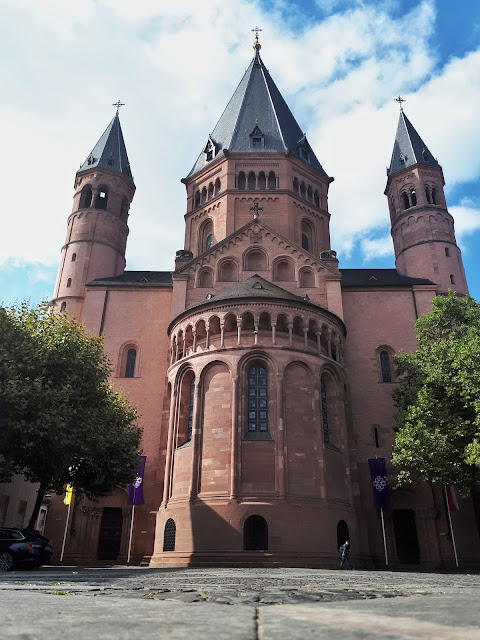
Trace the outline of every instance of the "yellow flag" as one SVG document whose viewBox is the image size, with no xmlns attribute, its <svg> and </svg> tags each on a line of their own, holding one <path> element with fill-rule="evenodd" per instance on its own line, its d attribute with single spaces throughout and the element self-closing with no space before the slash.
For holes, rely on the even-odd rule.
<svg viewBox="0 0 480 640">
<path fill-rule="evenodd" d="M 73 489 L 72 485 L 68 484 L 66 490 L 65 496 L 64 499 L 64 503 L 65 505 L 69 505 L 71 502 L 72 497 Z"/>
</svg>

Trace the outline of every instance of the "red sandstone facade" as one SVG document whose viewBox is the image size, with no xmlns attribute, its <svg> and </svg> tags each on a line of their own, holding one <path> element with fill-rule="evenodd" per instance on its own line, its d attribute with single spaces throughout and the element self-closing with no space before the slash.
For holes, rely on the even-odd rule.
<svg viewBox="0 0 480 640">
<path fill-rule="evenodd" d="M 147 462 L 144 483 L 145 504 L 136 508 L 131 561 L 155 566 L 220 565 L 337 566 L 339 543 L 352 539 L 356 567 L 382 566 L 384 559 L 380 519 L 373 502 L 367 459 L 376 456 L 389 458 L 394 436 L 392 355 L 400 349 L 416 349 L 413 326 L 418 315 L 429 310 L 432 297 L 452 287 L 461 294 L 468 293 L 460 252 L 443 194 L 443 172 L 402 112 L 386 189 L 389 204 L 397 270 L 340 270 L 329 236 L 328 188 L 332 180 L 323 170 L 264 67 L 256 44 L 255 58 L 188 177 L 184 179 L 187 195 L 184 248 L 177 252 L 174 272 L 124 272 L 128 211 L 135 191 L 117 115 L 76 176 L 74 201 L 52 306 L 75 315 L 93 332 L 105 335 L 105 348 L 113 363 L 113 379 L 139 407 Z M 441 488 L 423 485 L 392 492 L 392 509 L 384 513 L 390 566 L 449 567 L 454 562 Z M 97 503 L 75 500 L 65 558 L 70 563 L 125 562 L 131 513 L 122 488 L 112 496 Z M 458 552 L 463 565 L 477 565 L 480 557 L 470 538 L 478 535 L 473 502 L 468 499 L 454 516 Z M 66 515 L 60 500 L 52 500 L 46 530 L 59 548 Z M 111 151 L 113 139 L 122 141 L 118 157 Z"/>
</svg>

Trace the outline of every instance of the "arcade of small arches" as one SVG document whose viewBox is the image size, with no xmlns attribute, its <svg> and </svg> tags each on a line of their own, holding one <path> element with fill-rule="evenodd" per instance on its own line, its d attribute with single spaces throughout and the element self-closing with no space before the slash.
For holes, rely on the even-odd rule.
<svg viewBox="0 0 480 640">
<path fill-rule="evenodd" d="M 218 177 L 213 183 L 212 181 L 208 184 L 208 188 L 205 184 L 201 190 L 199 189 L 196 190 L 194 198 L 194 208 L 198 207 L 219 194 L 221 190 L 221 182 Z"/>
<path fill-rule="evenodd" d="M 244 311 L 216 313 L 189 319 L 185 324 L 174 327 L 171 337 L 171 366 L 185 358 L 218 349 L 245 347 L 256 345 L 267 347 L 287 347 L 330 358 L 342 365 L 344 357 L 344 342 L 339 330 L 312 315 L 296 313 L 291 308 L 280 311 L 259 311 L 252 307 L 247 307 Z"/>
<path fill-rule="evenodd" d="M 320 207 L 320 193 L 318 189 L 314 189 L 309 185 L 307 186 L 304 181 L 300 181 L 295 176 L 292 187 L 294 193 L 310 203 L 314 204 L 316 207 Z"/>
<path fill-rule="evenodd" d="M 404 190 L 401 194 L 402 204 L 404 210 L 417 206 L 418 201 L 417 197 L 417 193 L 416 189 L 412 187 L 408 190 Z M 426 203 L 436 205 L 438 204 L 438 199 L 437 190 L 435 187 L 426 185 L 425 190 L 425 195 Z"/>
<path fill-rule="evenodd" d="M 109 189 L 107 185 L 103 184 L 93 188 L 91 184 L 86 184 L 82 189 L 79 201 L 79 209 L 92 208 L 111 211 L 111 207 L 108 206 L 109 198 Z M 127 215 L 129 207 L 129 201 L 127 196 L 123 196 L 121 202 L 119 211 L 117 213 L 123 219 L 125 219 Z"/>
</svg>

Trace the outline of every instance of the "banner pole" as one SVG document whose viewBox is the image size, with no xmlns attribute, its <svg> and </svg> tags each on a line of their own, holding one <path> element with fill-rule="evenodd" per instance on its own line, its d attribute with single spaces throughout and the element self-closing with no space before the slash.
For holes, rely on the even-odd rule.
<svg viewBox="0 0 480 640">
<path fill-rule="evenodd" d="M 456 567 L 459 568 L 459 565 L 457 553 L 455 540 L 454 533 L 449 504 L 448 500 L 447 489 L 446 484 L 444 490 L 445 490 L 446 506 L 449 522 L 450 526 L 450 530 L 452 535 L 452 540 L 455 558 L 456 563 Z"/>
<path fill-rule="evenodd" d="M 64 562 L 63 561 L 65 546 L 66 542 L 67 532 L 69 521 L 70 511 L 71 505 L 71 501 L 68 503 L 67 518 L 64 531 L 61 554 L 60 559 L 60 563 Z"/>
<path fill-rule="evenodd" d="M 382 507 L 380 508 L 381 512 L 381 519 L 382 525 L 383 541 L 384 545 L 385 561 L 387 568 L 388 566 L 388 557 L 386 539 L 385 525 L 384 522 L 383 509 Z"/>
<path fill-rule="evenodd" d="M 134 518 L 135 508 L 135 504 L 133 504 L 132 507 L 132 512 L 130 528 L 129 541 L 127 559 L 127 564 L 128 566 L 130 562 L 131 552 L 132 540 L 133 530 Z"/>
</svg>

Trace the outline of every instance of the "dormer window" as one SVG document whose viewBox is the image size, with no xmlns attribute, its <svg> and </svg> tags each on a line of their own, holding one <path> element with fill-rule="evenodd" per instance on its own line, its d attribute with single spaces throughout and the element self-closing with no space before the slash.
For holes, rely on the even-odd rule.
<svg viewBox="0 0 480 640">
<path fill-rule="evenodd" d="M 109 157 L 107 160 L 107 165 L 110 166 L 114 166 L 114 161 L 113 156 L 111 153 Z"/>
<path fill-rule="evenodd" d="M 205 159 L 206 162 L 213 160 L 216 154 L 216 149 L 215 144 L 211 138 L 209 136 L 209 138 L 206 145 L 204 149 Z"/>
<path fill-rule="evenodd" d="M 405 164 L 407 159 L 409 158 L 402 153 L 400 153 L 399 159 L 401 164 Z"/>
<path fill-rule="evenodd" d="M 250 135 L 250 148 L 257 150 L 263 149 L 265 146 L 265 142 L 264 135 L 257 124 L 254 129 Z"/>
<path fill-rule="evenodd" d="M 312 151 L 310 146 L 307 140 L 305 135 L 298 143 L 298 150 L 299 156 L 304 162 L 311 163 L 311 155 Z"/>
</svg>

